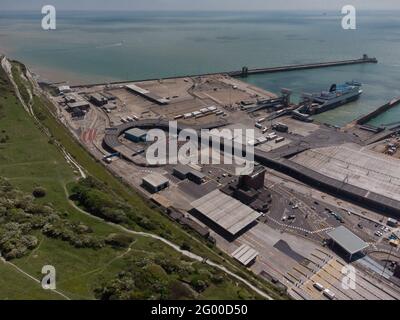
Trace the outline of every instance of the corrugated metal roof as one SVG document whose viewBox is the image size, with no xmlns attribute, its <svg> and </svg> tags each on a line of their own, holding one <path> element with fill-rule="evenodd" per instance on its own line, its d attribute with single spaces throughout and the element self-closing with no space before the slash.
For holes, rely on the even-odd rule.
<svg viewBox="0 0 400 320">
<path fill-rule="evenodd" d="M 129 84 L 131 85 L 126 85 L 126 88 L 130 89 L 141 94 L 143 94 L 145 95 L 151 92 L 138 86 L 133 84 Z"/>
<path fill-rule="evenodd" d="M 147 182 L 147 183 L 156 188 L 164 184 L 169 182 L 169 180 L 165 177 L 159 174 L 155 173 L 153 173 L 143 178 L 143 181 Z"/>
<path fill-rule="evenodd" d="M 246 245 L 242 245 L 230 255 L 235 259 L 241 263 L 246 266 L 250 264 L 259 254 L 259 252 L 258 252 L 252 248 Z"/>
<path fill-rule="evenodd" d="M 239 201 L 225 194 L 218 190 L 215 190 L 195 201 L 191 204 L 195 209 L 233 235 L 237 234 L 237 233 L 260 217 L 262 215 L 249 207 L 243 204 Z"/>
<path fill-rule="evenodd" d="M 328 236 L 340 246 L 350 254 L 354 254 L 361 251 L 369 246 L 368 244 L 348 229 L 343 226 L 340 226 L 332 231 L 328 232 Z"/>
</svg>

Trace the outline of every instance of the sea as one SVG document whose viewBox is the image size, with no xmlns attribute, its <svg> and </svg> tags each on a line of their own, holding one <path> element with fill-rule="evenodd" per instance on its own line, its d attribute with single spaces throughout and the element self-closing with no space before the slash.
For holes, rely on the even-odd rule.
<svg viewBox="0 0 400 320">
<path fill-rule="evenodd" d="M 358 11 L 356 30 L 343 30 L 341 21 L 342 17 L 339 8 L 337 12 L 304 11 L 239 12 L 99 12 L 57 11 L 57 30 L 44 31 L 41 27 L 41 12 L 0 12 L 0 52 L 25 63 L 44 81 L 55 82 L 66 81 L 71 84 L 109 82 L 121 80 L 137 80 L 238 70 L 245 66 L 252 68 L 359 58 L 364 54 L 378 58 L 379 64 L 367 64 L 249 76 L 243 80 L 278 94 L 282 87 L 293 90 L 293 101 L 297 102 L 303 92 L 311 93 L 328 90 L 331 84 L 355 80 L 363 83 L 364 93 L 358 101 L 316 116 L 317 121 L 342 126 L 394 98 L 400 96 L 400 11 Z M 400 105 L 372 120 L 371 124 L 382 125 L 400 121 Z"/>
</svg>

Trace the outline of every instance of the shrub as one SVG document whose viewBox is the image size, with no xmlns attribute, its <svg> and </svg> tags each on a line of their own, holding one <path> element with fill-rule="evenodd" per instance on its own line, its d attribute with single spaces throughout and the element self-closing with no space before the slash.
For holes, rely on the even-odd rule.
<svg viewBox="0 0 400 320">
<path fill-rule="evenodd" d="M 36 187 L 33 191 L 32 193 L 35 198 L 42 198 L 46 196 L 46 189 L 42 187 Z"/>
<path fill-rule="evenodd" d="M 183 250 L 190 251 L 191 251 L 191 247 L 187 242 L 183 242 L 180 248 Z"/>
<path fill-rule="evenodd" d="M 134 237 L 127 235 L 118 233 L 118 234 L 112 233 L 114 234 L 110 234 L 105 240 L 106 244 L 108 244 L 114 247 L 119 247 L 124 248 L 129 247 L 130 244 L 134 241 Z"/>
</svg>

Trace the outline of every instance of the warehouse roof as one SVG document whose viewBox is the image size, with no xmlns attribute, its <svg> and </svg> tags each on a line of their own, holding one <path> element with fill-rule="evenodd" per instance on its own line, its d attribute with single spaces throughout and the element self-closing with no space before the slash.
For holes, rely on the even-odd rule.
<svg viewBox="0 0 400 320">
<path fill-rule="evenodd" d="M 143 178 L 143 181 L 156 188 L 169 182 L 169 180 L 165 177 L 160 174 L 154 173 Z"/>
<path fill-rule="evenodd" d="M 150 100 L 159 104 L 168 104 L 169 101 L 168 100 L 157 95 L 153 93 L 152 93 L 148 90 L 142 88 L 134 84 L 130 84 L 125 86 L 128 89 L 132 91 L 145 97 Z"/>
<path fill-rule="evenodd" d="M 93 99 L 95 99 L 99 101 L 107 100 L 107 98 L 102 95 L 98 93 L 94 93 L 89 96 Z"/>
<path fill-rule="evenodd" d="M 72 90 L 71 89 L 70 86 L 66 85 L 63 85 L 58 87 L 59 92 L 63 92 Z"/>
<path fill-rule="evenodd" d="M 206 176 L 205 174 L 196 170 L 191 170 L 189 173 L 194 176 L 200 179 L 204 179 Z"/>
<path fill-rule="evenodd" d="M 175 172 L 177 172 L 181 174 L 186 175 L 193 170 L 189 167 L 190 166 L 179 164 L 177 165 L 173 168 Z"/>
<path fill-rule="evenodd" d="M 249 225 L 262 215 L 249 207 L 243 204 L 239 201 L 225 194 L 218 190 L 214 190 L 203 197 L 191 203 L 191 204 L 196 210 L 221 227 L 233 236 Z"/>
<path fill-rule="evenodd" d="M 259 254 L 260 253 L 246 245 L 242 245 L 236 250 L 231 254 L 231 256 L 242 264 L 246 266 L 248 266 Z"/>
<path fill-rule="evenodd" d="M 144 94 L 147 94 L 151 92 L 138 86 L 133 84 L 129 84 L 131 85 L 126 85 L 126 88 L 130 89 L 138 93 L 146 95 Z"/>
<path fill-rule="evenodd" d="M 139 128 L 132 128 L 125 132 L 127 134 L 129 134 L 136 137 L 142 137 L 148 134 L 147 133 L 147 132 Z"/>
<path fill-rule="evenodd" d="M 90 106 L 90 104 L 86 101 L 80 100 L 82 101 L 78 101 L 73 103 L 68 103 L 68 107 L 72 109 L 74 108 L 78 108 Z"/>
<path fill-rule="evenodd" d="M 203 179 L 207 176 L 205 174 L 192 168 L 187 165 L 186 165 L 179 164 L 174 167 L 174 171 L 184 175 L 188 175 L 189 173 L 201 179 Z"/>
<path fill-rule="evenodd" d="M 328 231 L 328 236 L 336 243 L 346 251 L 352 255 L 361 251 L 369 246 L 368 244 L 348 229 L 343 226 L 341 226 L 329 232 Z"/>
</svg>

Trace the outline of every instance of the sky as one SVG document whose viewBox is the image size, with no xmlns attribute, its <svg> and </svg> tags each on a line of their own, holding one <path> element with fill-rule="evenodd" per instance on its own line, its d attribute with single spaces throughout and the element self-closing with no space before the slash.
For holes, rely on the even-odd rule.
<svg viewBox="0 0 400 320">
<path fill-rule="evenodd" d="M 57 10 L 85 10 L 124 11 L 128 10 L 132 11 L 153 10 L 162 11 L 169 10 L 200 11 L 241 11 L 246 10 L 250 11 L 263 10 L 320 10 L 325 11 L 335 10 L 340 11 L 343 6 L 349 4 L 353 5 L 359 10 L 400 10 L 400 0 L 16 0 L 0 0 L 1 10 L 7 11 L 12 10 L 27 10 L 40 11 L 42 6 L 47 5 L 54 5 Z"/>
</svg>

